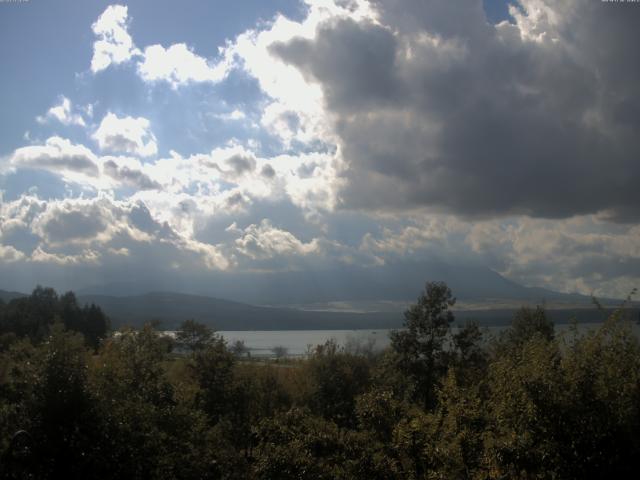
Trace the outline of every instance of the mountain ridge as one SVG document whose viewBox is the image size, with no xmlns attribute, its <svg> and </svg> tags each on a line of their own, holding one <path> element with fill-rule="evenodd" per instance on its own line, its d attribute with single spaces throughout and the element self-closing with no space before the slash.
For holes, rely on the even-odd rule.
<svg viewBox="0 0 640 480">
<path fill-rule="evenodd" d="M 308 310 L 292 308 L 259 306 L 204 296 L 170 292 L 150 292 L 140 295 L 119 296 L 99 295 L 78 295 L 79 304 L 97 304 L 111 318 L 114 329 L 127 325 L 138 327 L 149 321 L 158 321 L 160 328 L 167 330 L 177 329 L 183 320 L 192 319 L 208 325 L 217 330 L 342 330 L 398 328 L 402 326 L 404 308 L 365 312 Z M 473 305 L 466 309 L 453 309 L 458 325 L 472 319 L 486 326 L 508 325 L 520 304 L 512 303 L 510 308 L 500 304 L 494 304 L 498 308 L 478 308 Z M 607 313 L 583 305 L 563 308 L 547 308 L 548 315 L 557 323 L 566 323 L 576 316 L 584 323 L 601 322 Z M 0 298 L 9 292 L 0 291 Z M 13 291 L 13 295 L 24 295 Z"/>
<path fill-rule="evenodd" d="M 145 281 L 109 282 L 76 290 L 79 295 L 100 294 L 119 296 L 160 291 L 199 295 L 258 305 L 286 306 L 335 302 L 390 301 L 414 302 L 427 281 L 445 281 L 459 300 L 474 301 L 490 298 L 506 299 L 541 304 L 547 301 L 558 301 L 591 304 L 590 297 L 574 293 L 563 293 L 539 287 L 525 287 L 484 266 L 453 264 L 438 260 L 430 260 L 416 263 L 397 262 L 375 267 L 353 266 L 314 271 L 291 271 L 264 273 L 235 273 L 213 274 L 206 279 L 194 278 L 185 279 L 177 278 L 145 279 Z"/>
<path fill-rule="evenodd" d="M 356 328 L 393 328 L 401 326 L 404 309 L 415 301 L 427 281 L 445 281 L 458 301 L 453 311 L 460 321 L 475 319 L 482 323 L 499 325 L 509 323 L 514 311 L 523 305 L 544 305 L 558 323 L 566 322 L 577 312 L 588 321 L 600 321 L 598 314 L 592 312 L 592 299 L 586 295 L 562 293 L 538 287 L 525 287 L 483 266 L 451 264 L 437 259 L 413 264 L 398 262 L 377 267 L 354 267 L 312 272 L 244 273 L 229 273 L 208 283 L 194 280 L 179 282 L 180 278 L 166 277 L 153 281 L 136 281 L 135 275 L 131 281 L 99 285 L 74 290 L 81 304 L 98 304 L 112 320 L 115 327 L 127 324 L 138 326 L 149 320 L 158 320 L 165 329 L 174 329 L 184 320 L 192 318 L 221 330 L 349 329 Z M 0 291 L 0 298 L 7 300 L 24 294 Z M 616 307 L 621 302 L 602 298 L 601 304 Z M 167 285 L 176 286 L 178 290 L 166 289 Z"/>
</svg>

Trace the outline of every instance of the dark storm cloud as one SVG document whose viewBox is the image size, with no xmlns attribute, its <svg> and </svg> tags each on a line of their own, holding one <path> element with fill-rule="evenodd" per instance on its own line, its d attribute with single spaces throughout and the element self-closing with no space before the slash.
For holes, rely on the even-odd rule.
<svg viewBox="0 0 640 480">
<path fill-rule="evenodd" d="M 226 199 L 226 205 L 229 207 L 235 207 L 242 206 L 249 202 L 249 200 L 240 192 L 235 192 Z"/>
<path fill-rule="evenodd" d="M 640 38 L 640 8 L 627 8 L 594 1 L 546 1 L 536 9 L 533 1 L 523 0 L 515 11 L 513 23 L 493 26 L 487 22 L 480 1 L 413 1 L 379 0 L 380 24 L 343 19 L 327 21 L 319 26 L 314 39 L 298 39 L 273 45 L 271 51 L 321 85 L 346 164 L 347 187 L 340 193 L 345 208 L 381 209 L 426 206 L 458 214 L 487 216 L 515 214 L 555 218 L 606 211 L 612 219 L 635 217 L 640 213 L 640 139 L 640 55 L 636 54 Z"/>
<path fill-rule="evenodd" d="M 9 221 L 2 224 L 1 244 L 11 246 L 24 253 L 31 254 L 40 242 L 40 238 L 31 231 L 28 225 L 20 221 Z"/>
<path fill-rule="evenodd" d="M 317 39 L 313 42 L 305 39 L 295 39 L 286 44 L 274 44 L 270 50 L 285 60 L 300 67 L 307 77 L 319 79 L 324 87 L 328 102 L 332 107 L 351 111 L 370 107 L 376 104 L 393 102 L 393 97 L 399 92 L 394 77 L 394 65 L 396 50 L 396 39 L 388 29 L 372 24 L 360 24 L 350 19 L 344 19 L 326 23 L 319 28 Z"/>
<path fill-rule="evenodd" d="M 48 220 L 43 226 L 43 230 L 47 238 L 51 242 L 63 242 L 68 240 L 85 239 L 92 239 L 106 228 L 103 218 L 95 214 L 96 212 L 69 211 L 59 213 Z"/>
<path fill-rule="evenodd" d="M 158 182 L 154 181 L 147 175 L 138 169 L 128 167 L 127 165 L 120 166 L 113 160 L 107 160 L 104 164 L 104 172 L 110 177 L 123 183 L 137 188 L 143 190 L 161 189 L 162 187 Z"/>
<path fill-rule="evenodd" d="M 255 168 L 256 163 L 255 159 L 251 156 L 243 154 L 236 154 L 227 159 L 226 159 L 225 163 L 231 168 L 233 172 L 236 176 L 240 176 L 246 173 L 252 172 Z"/>
<path fill-rule="evenodd" d="M 262 168 L 261 170 L 261 174 L 263 177 L 271 179 L 275 177 L 276 173 L 273 167 L 269 164 L 265 164 Z"/>
</svg>

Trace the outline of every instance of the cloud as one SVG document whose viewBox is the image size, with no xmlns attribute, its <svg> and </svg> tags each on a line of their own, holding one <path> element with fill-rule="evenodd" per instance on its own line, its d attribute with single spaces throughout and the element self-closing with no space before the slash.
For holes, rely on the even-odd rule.
<svg viewBox="0 0 640 480">
<path fill-rule="evenodd" d="M 106 225 L 97 217 L 90 212 L 84 213 L 76 211 L 64 212 L 54 216 L 43 224 L 43 233 L 50 243 L 69 241 L 77 239 L 92 239 L 106 228 Z"/>
<path fill-rule="evenodd" d="M 82 145 L 73 144 L 69 140 L 55 136 L 47 139 L 44 145 L 23 147 L 16 149 L 9 159 L 9 164 L 14 168 L 26 168 L 46 170 L 61 175 L 64 179 L 80 183 L 92 182 L 92 177 L 99 176 L 98 158 L 87 148 Z"/>
<path fill-rule="evenodd" d="M 494 25 L 487 21 L 480 0 L 443 1 L 396 0 L 350 1 L 310 0 L 300 22 L 279 15 L 230 40 L 214 59 L 199 56 L 197 46 L 180 43 L 137 48 L 127 30 L 130 21 L 126 7 L 110 6 L 93 26 L 97 37 L 92 64 L 93 73 L 125 62 L 145 83 L 164 83 L 175 89 L 203 82 L 216 100 L 235 84 L 209 89 L 239 68 L 263 93 L 241 102 L 247 110 L 232 110 L 240 103 L 198 104 L 197 121 L 213 118 L 237 138 L 204 147 L 163 139 L 169 147 L 189 151 L 156 158 L 159 146 L 146 113 L 118 117 L 103 98 L 97 99 L 107 113 L 92 131 L 99 151 L 56 136 L 39 145 L 20 147 L 6 158 L 2 187 L 10 200 L 0 202 L 0 257 L 3 276 L 33 272 L 74 278 L 83 285 L 127 278 L 195 278 L 206 290 L 215 272 L 342 272 L 346 275 L 378 265 L 401 280 L 411 265 L 434 260 L 487 266 L 522 284 L 604 295 L 625 295 L 640 279 L 638 164 L 639 61 L 636 54 L 638 10 L 570 0 L 522 0 L 511 6 L 511 20 Z M 34 172 L 24 170 L 45 170 L 76 184 L 61 186 L 63 199 L 42 199 L 7 187 Z M 64 97 L 41 118 L 72 125 L 93 117 Z M 192 92 L 149 91 L 187 98 Z M 154 130 L 161 130 L 162 115 L 154 115 Z"/>
<path fill-rule="evenodd" d="M 4 245 L 0 244 L 0 260 L 7 263 L 16 262 L 24 258 L 24 254 L 12 246 L 8 245 Z"/>
<path fill-rule="evenodd" d="M 246 173 L 254 172 L 256 163 L 254 156 L 248 155 L 236 154 L 226 159 L 225 163 L 231 168 L 233 172 L 236 176 L 240 176 Z"/>
<path fill-rule="evenodd" d="M 261 157 L 239 145 L 233 145 L 221 148 L 217 148 L 206 154 L 199 154 L 183 157 L 174 152 L 172 157 L 160 159 L 152 164 L 145 164 L 145 172 L 155 181 L 162 185 L 167 195 L 179 197 L 182 192 L 198 192 L 198 203 L 214 212 L 229 206 L 239 207 L 249 203 L 286 201 L 307 214 L 333 210 L 336 201 L 336 191 L 340 181 L 337 177 L 334 153 L 316 153 L 316 152 L 293 155 L 279 155 L 272 157 Z M 243 200 L 229 203 L 230 192 L 241 193 L 242 197 L 235 195 L 234 200 Z"/>
<path fill-rule="evenodd" d="M 222 61 L 218 63 L 212 63 L 194 53 L 185 43 L 172 44 L 166 49 L 160 45 L 147 46 L 144 51 L 143 59 L 137 66 L 138 73 L 144 81 L 149 82 L 166 81 L 174 88 L 194 82 L 210 82 L 217 83 L 227 76 L 230 66 L 229 61 Z"/>
<path fill-rule="evenodd" d="M 143 81 L 152 83 L 161 81 L 169 83 L 173 89 L 193 83 L 209 82 L 216 83 L 224 79 L 234 66 L 232 53 L 225 55 L 223 48 L 219 59 L 209 60 L 194 53 L 192 49 L 184 43 L 173 44 L 166 48 L 158 44 L 148 46 L 142 51 L 136 47 L 128 31 L 129 22 L 128 7 L 120 5 L 109 5 L 92 26 L 92 30 L 98 39 L 94 44 L 94 50 L 90 68 L 94 74 L 112 65 L 135 61 L 137 74 Z"/>
<path fill-rule="evenodd" d="M 261 175 L 265 177 L 270 179 L 275 177 L 276 173 L 272 166 L 271 165 L 267 163 L 262 167 L 261 171 Z"/>
<path fill-rule="evenodd" d="M 637 241 L 640 231 L 638 226 L 615 225 L 594 216 L 582 216 L 563 221 L 520 218 L 501 223 L 494 220 L 477 224 L 467 233 L 466 241 L 481 258 L 509 278 L 527 285 L 541 285 L 563 291 L 623 297 L 637 286 L 640 279 L 637 274 L 640 263 L 640 246 Z"/>
<path fill-rule="evenodd" d="M 288 64 L 296 65 L 310 82 L 319 80 L 324 90 L 324 95 L 328 104 L 337 105 L 349 112 L 357 111 L 364 107 L 371 108 L 393 103 L 397 88 L 394 71 L 396 51 L 396 40 L 391 30 L 371 22 L 359 23 L 349 18 L 341 18 L 320 23 L 313 39 L 295 37 L 285 43 L 274 43 L 269 49 Z M 349 48 L 337 49 L 337 45 L 348 45 Z"/>
<path fill-rule="evenodd" d="M 314 132 L 317 138 L 336 142 L 343 162 L 340 175 L 345 181 L 339 195 L 341 208 L 392 210 L 421 208 L 475 216 L 527 215 L 535 217 L 562 218 L 604 211 L 623 212 L 626 219 L 631 208 L 639 216 L 640 195 L 634 180 L 640 176 L 637 158 L 640 148 L 636 135 L 637 115 L 631 113 L 638 104 L 640 64 L 631 46 L 638 41 L 638 9 L 621 9 L 599 2 L 521 0 L 512 10 L 513 23 L 488 24 L 480 1 L 454 2 L 378 0 L 370 4 L 375 13 L 358 18 L 342 15 L 336 4 L 310 22 L 319 2 L 311 2 L 309 17 L 299 23 L 278 19 L 269 30 L 238 40 L 236 47 L 248 73 L 255 75 L 265 93 L 279 100 L 274 106 L 279 112 L 269 121 L 282 131 L 299 129 L 295 124 L 278 122 L 286 112 L 285 95 L 276 85 L 297 85 L 302 95 L 321 89 L 308 97 L 320 99 L 312 116 L 330 132 Z M 277 59 L 271 72 L 264 67 L 273 57 Z M 305 109 L 291 107 L 298 117 Z"/>
<path fill-rule="evenodd" d="M 103 170 L 105 174 L 121 184 L 143 190 L 161 189 L 162 185 L 158 182 L 150 178 L 147 174 L 143 172 L 143 168 L 139 161 L 135 159 L 116 157 L 103 157 Z"/>
<path fill-rule="evenodd" d="M 541 286 L 558 291 L 616 297 L 623 297 L 639 284 L 640 245 L 637 240 L 640 231 L 638 226 L 613 224 L 595 216 L 579 216 L 565 220 L 551 220 L 516 217 L 471 221 L 464 221 L 451 215 L 438 214 L 425 216 L 404 217 L 399 225 L 393 225 L 389 217 L 379 217 L 380 232 L 365 233 L 358 248 L 364 254 L 374 255 L 387 263 L 428 260 L 433 259 L 453 265 L 484 265 L 525 286 Z"/>
<path fill-rule="evenodd" d="M 314 239 L 310 242 L 304 243 L 289 232 L 274 227 L 267 219 L 263 219 L 259 225 L 253 224 L 245 228 L 240 237 L 235 241 L 235 245 L 240 253 L 254 260 L 259 260 L 272 259 L 279 256 L 303 256 L 311 254 L 318 251 L 319 247 L 318 241 Z"/>
<path fill-rule="evenodd" d="M 230 264 L 216 246 L 202 243 L 181 235 L 166 224 L 155 220 L 143 204 L 133 201 L 118 201 L 107 195 L 100 195 L 90 199 L 67 199 L 44 202 L 34 196 L 23 196 L 17 200 L 0 204 L 0 244 L 7 255 L 11 254 L 15 259 L 25 261 L 23 268 L 29 268 L 30 263 L 57 265 L 88 265 L 121 268 L 121 273 L 130 268 L 146 269 L 145 265 L 153 265 L 170 272 L 176 264 L 193 271 L 226 269 Z M 19 223 L 22 229 L 26 229 L 39 240 L 32 252 L 22 252 L 6 244 L 4 234 Z"/>
<path fill-rule="evenodd" d="M 112 152 L 130 154 L 145 157 L 157 154 L 157 146 L 156 139 L 150 129 L 150 123 L 148 119 L 141 117 L 119 117 L 115 114 L 108 112 L 102 120 L 98 128 L 91 137 L 98 142 L 99 149 Z"/>
<path fill-rule="evenodd" d="M 362 268 L 368 265 L 405 265 L 430 259 L 458 264 L 485 265 L 525 285 L 543 285 L 557 290 L 624 296 L 638 281 L 637 268 L 640 261 L 637 226 L 616 225 L 590 215 L 569 220 L 547 220 L 516 217 L 501 220 L 463 221 L 451 215 L 377 216 L 362 213 L 345 219 L 351 230 L 362 235 L 360 243 L 336 238 L 336 214 L 327 212 L 324 216 L 304 218 L 293 205 L 288 213 L 283 204 L 275 204 L 268 210 L 265 203 L 252 202 L 233 213 L 225 202 L 245 195 L 233 190 L 213 198 L 195 193 L 172 196 L 158 192 L 142 192 L 127 200 L 117 201 L 103 194 L 91 199 L 70 199 L 45 202 L 33 196 L 3 203 L 0 209 L 0 242 L 17 262 L 34 262 L 41 265 L 78 266 L 99 266 L 111 269 L 121 279 L 130 268 L 170 270 L 178 267 L 182 275 L 203 274 L 222 269 L 237 271 L 303 271 L 332 268 Z M 224 231 L 224 235 L 212 236 L 202 230 L 210 221 L 214 230 Z M 378 225 L 379 229 L 371 229 L 371 223 Z"/>
<path fill-rule="evenodd" d="M 134 46 L 133 41 L 128 32 L 128 7 L 120 5 L 110 5 L 106 9 L 100 16 L 92 26 L 92 30 L 99 39 L 94 42 L 93 49 L 93 56 L 91 62 L 91 72 L 96 73 L 107 68 L 112 64 L 120 64 L 128 61 L 135 56 L 140 55 L 140 51 Z"/>
<path fill-rule="evenodd" d="M 232 111 L 227 113 L 223 113 L 212 115 L 216 118 L 227 121 L 238 121 L 246 119 L 246 115 L 243 111 L 236 109 Z"/>
<path fill-rule="evenodd" d="M 11 218 L 1 222 L 0 231 L 0 243 L 7 247 L 11 247 L 24 254 L 30 254 L 39 245 L 40 241 L 39 237 L 31 231 L 30 226 L 26 221 L 20 218 Z"/>
<path fill-rule="evenodd" d="M 151 176 L 158 174 L 154 170 L 154 164 L 143 164 L 136 158 L 117 156 L 98 156 L 85 146 L 78 144 L 73 144 L 70 140 L 59 137 L 51 137 L 42 145 L 36 145 L 18 148 L 9 158 L 9 169 L 6 174 L 13 170 L 44 170 L 59 176 L 66 182 L 71 182 L 79 186 L 87 192 L 87 189 L 96 191 L 115 189 L 120 189 L 126 187 L 138 190 L 145 190 L 162 189 L 162 184 Z"/>
<path fill-rule="evenodd" d="M 71 102 L 68 98 L 61 96 L 60 102 L 61 103 L 50 108 L 44 116 L 39 116 L 36 118 L 39 123 L 44 123 L 49 119 L 54 119 L 65 125 L 69 125 L 86 126 L 85 122 L 81 115 L 72 113 L 71 110 L 72 107 Z"/>
</svg>

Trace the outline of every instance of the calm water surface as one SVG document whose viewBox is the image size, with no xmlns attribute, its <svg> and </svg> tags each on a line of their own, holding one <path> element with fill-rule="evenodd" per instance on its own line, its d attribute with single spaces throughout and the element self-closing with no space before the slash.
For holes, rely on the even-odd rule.
<svg viewBox="0 0 640 480">
<path fill-rule="evenodd" d="M 389 334 L 390 330 L 285 330 L 281 331 L 218 331 L 230 346 L 237 341 L 243 341 L 252 356 L 274 356 L 274 347 L 285 347 L 287 356 L 299 356 L 307 354 L 314 347 L 332 339 L 342 346 L 348 343 L 372 344 L 374 350 L 382 350 L 390 344 Z"/>
<path fill-rule="evenodd" d="M 235 341 L 242 341 L 252 356 L 261 356 L 270 357 L 275 355 L 273 349 L 277 347 L 284 347 L 287 356 L 304 356 L 314 347 L 332 339 L 342 346 L 349 345 L 371 346 L 374 351 L 386 348 L 390 343 L 389 334 L 391 330 L 379 329 L 381 330 L 293 330 L 271 331 L 218 331 L 231 347 Z M 496 335 L 507 327 L 501 326 L 499 327 L 484 327 L 488 335 Z M 592 329 L 598 328 L 600 324 L 578 324 L 579 331 L 585 332 Z M 556 333 L 560 334 L 568 329 L 570 325 L 562 324 L 556 326 Z M 640 329 L 639 325 L 634 325 L 635 332 L 640 335 Z"/>
</svg>

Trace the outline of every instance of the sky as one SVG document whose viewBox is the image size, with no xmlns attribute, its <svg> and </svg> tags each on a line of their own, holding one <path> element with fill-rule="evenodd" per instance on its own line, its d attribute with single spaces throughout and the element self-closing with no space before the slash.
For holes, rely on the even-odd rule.
<svg viewBox="0 0 640 480">
<path fill-rule="evenodd" d="M 29 0 L 0 3 L 0 288 L 25 291 L 40 282 L 66 289 L 117 282 L 197 279 L 200 293 L 215 293 L 208 280 L 239 274 L 339 272 L 369 268 L 373 272 L 430 261 L 486 267 L 517 283 L 568 292 L 623 297 L 640 284 L 640 35 L 640 3 L 591 0 L 293 0 L 102 2 Z"/>
</svg>

